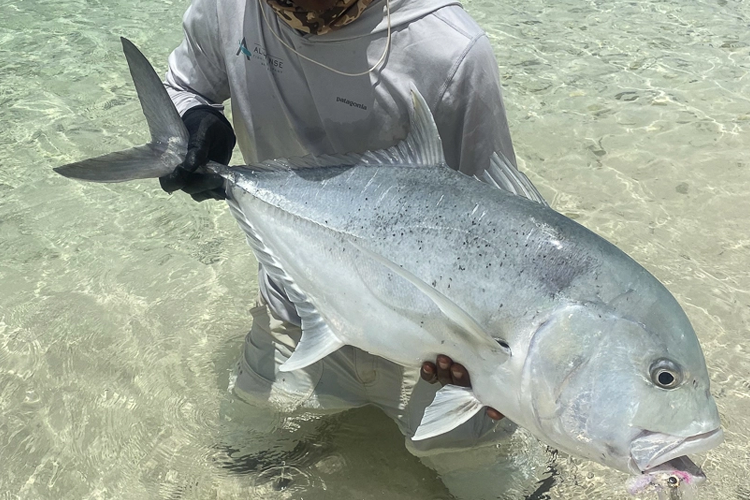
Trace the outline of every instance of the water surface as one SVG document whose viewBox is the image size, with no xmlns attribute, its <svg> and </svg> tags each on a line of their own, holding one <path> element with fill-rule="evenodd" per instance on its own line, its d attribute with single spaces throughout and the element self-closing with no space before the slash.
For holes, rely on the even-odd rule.
<svg viewBox="0 0 750 500">
<path fill-rule="evenodd" d="M 225 207 L 219 203 L 195 204 L 185 196 L 166 196 L 153 180 L 116 185 L 89 185 L 64 179 L 51 172 L 53 166 L 146 142 L 146 130 L 117 37 L 131 38 L 163 73 L 167 55 L 181 40 L 180 20 L 188 1 L 0 0 L 0 259 L 0 499 L 408 498 L 414 500 L 450 497 L 437 475 L 406 452 L 396 427 L 375 409 L 359 409 L 320 422 L 259 414 L 233 400 L 226 390 L 228 377 L 250 323 L 248 311 L 256 291 L 254 259 Z M 516 1 L 470 0 L 465 5 L 488 32 L 498 55 L 510 122 L 520 164 L 556 209 L 613 241 L 662 280 L 687 310 L 704 348 L 727 441 L 711 453 L 694 457 L 710 477 L 702 498 L 749 499 L 750 357 L 747 328 L 750 323 L 750 160 L 750 5 L 737 1 Z M 540 443 L 528 439 L 512 448 L 522 462 L 525 456 L 553 460 L 535 499 L 625 499 L 624 475 L 582 460 L 548 454 Z"/>
</svg>

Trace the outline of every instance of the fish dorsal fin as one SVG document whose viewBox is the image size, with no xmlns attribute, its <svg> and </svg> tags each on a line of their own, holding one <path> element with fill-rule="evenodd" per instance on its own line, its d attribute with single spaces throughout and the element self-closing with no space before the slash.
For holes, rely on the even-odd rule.
<svg viewBox="0 0 750 500">
<path fill-rule="evenodd" d="M 437 392 L 433 401 L 425 410 L 422 420 L 411 440 L 418 441 L 434 437 L 450 431 L 469 420 L 485 406 L 476 397 L 470 388 L 451 385 L 446 385 Z"/>
<path fill-rule="evenodd" d="M 301 319 L 302 336 L 290 358 L 279 367 L 280 371 L 291 371 L 311 365 L 344 345 L 325 321 L 303 291 L 296 285 L 294 281 L 285 271 L 282 265 L 252 227 L 239 206 L 232 200 L 228 198 L 227 202 L 235 218 L 246 235 L 247 240 L 254 252 L 256 258 L 270 278 L 284 289 L 289 299 L 294 305 L 297 312 Z"/>
<path fill-rule="evenodd" d="M 432 301 L 455 327 L 455 331 L 465 338 L 468 342 L 484 344 L 495 352 L 502 352 L 510 356 L 510 351 L 499 344 L 475 319 L 449 298 L 407 270 L 382 256 L 353 242 L 354 247 L 415 287 Z"/>
<path fill-rule="evenodd" d="M 526 175 L 513 166 L 506 156 L 501 152 L 492 154 L 489 168 L 485 170 L 479 175 L 474 177 L 479 180 L 488 184 L 507 191 L 517 195 L 539 203 L 545 206 L 549 205 Z"/>
<path fill-rule="evenodd" d="M 432 114 L 425 100 L 419 91 L 412 84 L 411 93 L 413 106 L 411 115 L 410 128 L 406 138 L 396 145 L 388 149 L 366 152 L 362 158 L 362 163 L 380 165 L 384 163 L 389 164 L 410 164 L 420 166 L 426 166 L 445 165 L 445 159 L 443 153 L 442 142 Z"/>
<path fill-rule="evenodd" d="M 262 162 L 246 166 L 232 167 L 228 170 L 218 171 L 219 165 L 208 167 L 225 177 L 231 176 L 230 170 L 242 171 L 247 170 L 256 171 L 301 170 L 311 168 L 320 168 L 351 165 L 370 165 L 380 167 L 388 165 L 432 166 L 445 165 L 442 144 L 437 127 L 427 103 L 417 89 L 412 86 L 411 93 L 413 104 L 409 132 L 406 138 L 394 146 L 386 149 L 355 153 L 324 155 L 311 155 L 295 158 L 266 160 Z"/>
</svg>

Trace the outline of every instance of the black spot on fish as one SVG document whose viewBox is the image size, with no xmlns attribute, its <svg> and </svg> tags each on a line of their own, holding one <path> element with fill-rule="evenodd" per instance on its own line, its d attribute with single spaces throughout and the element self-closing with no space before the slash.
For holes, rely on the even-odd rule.
<svg viewBox="0 0 750 500">
<path fill-rule="evenodd" d="M 588 254 L 569 247 L 564 241 L 553 244 L 544 238 L 536 241 L 531 241 L 526 245 L 530 250 L 526 250 L 528 261 L 532 263 L 526 270 L 553 296 L 568 288 L 575 279 L 583 274 L 591 272 L 596 265 L 594 261 Z"/>
</svg>

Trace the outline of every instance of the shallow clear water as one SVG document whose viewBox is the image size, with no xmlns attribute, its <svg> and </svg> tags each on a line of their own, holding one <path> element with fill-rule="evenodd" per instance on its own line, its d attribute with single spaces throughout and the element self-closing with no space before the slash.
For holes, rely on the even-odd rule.
<svg viewBox="0 0 750 500">
<path fill-rule="evenodd" d="M 184 196 L 166 196 L 153 181 L 106 186 L 76 183 L 53 174 L 52 166 L 145 142 L 146 132 L 117 37 L 130 37 L 162 71 L 168 54 L 181 38 L 180 19 L 188 1 L 0 0 L 0 445 L 0 499 L 287 498 L 450 498 L 436 474 L 406 452 L 396 427 L 375 409 L 361 409 L 316 422 L 255 414 L 226 393 L 227 381 L 249 323 L 248 307 L 255 294 L 255 263 L 231 217 L 221 204 L 195 204 Z M 747 330 L 750 319 L 750 75 L 750 4 L 730 0 L 629 2 L 565 0 L 560 2 L 472 0 L 465 5 L 489 33 L 497 50 L 515 144 L 522 167 L 556 209 L 612 240 L 664 281 L 685 308 L 702 341 L 727 440 L 714 451 L 695 458 L 709 476 L 702 499 L 749 499 L 746 476 L 750 469 L 750 351 Z M 624 475 L 584 461 L 556 456 L 555 471 L 536 498 L 625 499 Z M 519 461 L 545 453 L 541 444 L 528 439 L 512 448 Z"/>
</svg>

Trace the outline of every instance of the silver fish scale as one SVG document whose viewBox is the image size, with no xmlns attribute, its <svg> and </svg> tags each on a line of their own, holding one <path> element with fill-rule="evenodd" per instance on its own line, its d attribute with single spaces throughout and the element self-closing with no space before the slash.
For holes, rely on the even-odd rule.
<svg viewBox="0 0 750 500">
<path fill-rule="evenodd" d="M 313 223 L 321 230 L 346 235 L 404 267 L 443 293 L 453 290 L 462 306 L 481 315 L 488 301 L 496 302 L 490 311 L 509 306 L 503 295 L 527 294 L 529 300 L 541 308 L 540 297 L 550 304 L 556 297 L 569 295 L 566 291 L 582 276 L 593 276 L 600 271 L 600 252 L 607 252 L 610 263 L 613 255 L 630 260 L 613 246 L 570 220 L 536 203 L 491 187 L 444 167 L 390 166 L 342 166 L 317 169 L 256 172 L 238 182 L 250 195 L 294 217 L 277 220 L 279 224 L 295 224 L 295 217 Z M 611 290 L 593 289 L 597 295 L 616 296 L 623 292 L 622 283 L 605 280 Z M 585 287 L 584 296 L 574 297 L 579 300 L 593 300 L 592 288 Z M 470 273 L 471 279 L 455 277 L 461 273 Z M 321 237 L 308 235 L 313 241 Z M 495 293 L 488 297 L 486 289 Z"/>
</svg>

